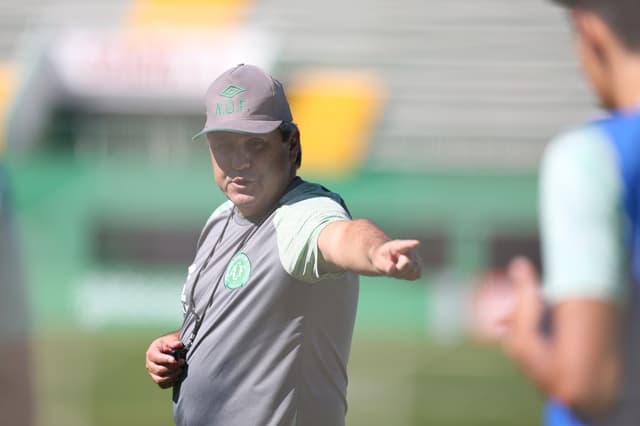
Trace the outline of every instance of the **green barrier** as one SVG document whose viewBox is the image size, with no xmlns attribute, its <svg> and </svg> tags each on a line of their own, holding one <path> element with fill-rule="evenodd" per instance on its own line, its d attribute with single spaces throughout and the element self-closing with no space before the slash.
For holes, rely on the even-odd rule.
<svg viewBox="0 0 640 426">
<path fill-rule="evenodd" d="M 24 241 L 27 270 L 37 325 L 44 327 L 77 323 L 92 327 L 156 324 L 173 324 L 180 316 L 179 295 L 191 254 L 188 249 L 178 258 L 148 260 L 134 250 L 150 250 L 144 244 L 149 234 L 169 248 L 179 240 L 194 247 L 197 235 L 213 208 L 224 200 L 213 182 L 209 159 L 204 157 L 186 166 L 160 166 L 136 159 L 121 158 L 99 162 L 83 161 L 61 154 L 12 159 L 8 164 L 15 186 L 19 221 Z M 422 334 L 426 328 L 430 278 L 436 271 L 449 270 L 464 280 L 488 266 L 487 241 L 494 232 L 536 233 L 536 180 L 533 174 L 380 173 L 365 171 L 356 176 L 340 180 L 317 179 L 329 188 L 343 195 L 354 216 L 372 218 L 393 236 L 425 238 L 425 254 L 430 255 L 429 237 L 437 234 L 442 240 L 442 258 L 427 271 L 426 278 L 417 283 L 402 283 L 391 280 L 363 278 L 357 325 L 362 330 L 401 330 Z M 162 314 L 154 313 L 154 303 Z"/>
</svg>

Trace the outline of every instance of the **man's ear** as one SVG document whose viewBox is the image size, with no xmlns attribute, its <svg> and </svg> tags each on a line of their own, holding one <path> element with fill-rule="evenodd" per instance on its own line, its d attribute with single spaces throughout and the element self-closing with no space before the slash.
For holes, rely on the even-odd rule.
<svg viewBox="0 0 640 426">
<path fill-rule="evenodd" d="M 295 146 L 295 144 L 299 144 L 300 136 L 300 134 L 299 129 L 294 129 L 296 130 L 293 130 L 290 136 L 290 140 Z"/>
<path fill-rule="evenodd" d="M 617 40 L 616 38 L 602 18 L 593 12 L 581 10 L 573 10 L 571 13 L 577 37 L 582 46 L 590 51 L 595 59 L 603 66 L 608 66 L 611 61 L 610 55 L 611 49 Z"/>
<path fill-rule="evenodd" d="M 298 129 L 295 129 L 291 134 L 289 138 L 289 149 L 291 153 L 296 153 L 297 155 L 297 152 L 300 148 L 300 133 Z"/>
</svg>

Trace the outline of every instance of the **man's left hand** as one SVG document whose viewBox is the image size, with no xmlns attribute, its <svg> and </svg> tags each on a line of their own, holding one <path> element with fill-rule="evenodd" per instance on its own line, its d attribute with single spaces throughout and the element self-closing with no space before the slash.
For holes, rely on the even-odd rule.
<svg viewBox="0 0 640 426">
<path fill-rule="evenodd" d="M 539 337 L 538 327 L 543 311 L 543 303 L 540 288 L 538 273 L 530 260 L 523 257 L 519 257 L 512 260 L 508 269 L 508 275 L 513 284 L 516 295 L 515 305 L 513 311 L 505 321 L 507 332 L 504 337 L 504 345 L 507 352 L 519 361 L 526 357 L 531 341 Z"/>
</svg>

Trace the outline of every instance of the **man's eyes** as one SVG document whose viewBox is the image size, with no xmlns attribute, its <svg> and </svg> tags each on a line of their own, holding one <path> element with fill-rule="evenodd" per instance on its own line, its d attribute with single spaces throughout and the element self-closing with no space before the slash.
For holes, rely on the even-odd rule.
<svg viewBox="0 0 640 426">
<path fill-rule="evenodd" d="M 232 143 L 226 142 L 220 142 L 218 141 L 213 143 L 213 147 L 214 151 L 219 151 L 221 152 L 226 151 L 224 152 L 229 151 L 233 147 Z"/>
<path fill-rule="evenodd" d="M 261 150 L 265 148 L 266 144 L 267 143 L 263 140 L 249 140 L 247 144 L 250 149 L 255 150 Z"/>
<path fill-rule="evenodd" d="M 243 146 L 236 143 L 224 141 L 214 141 L 212 145 L 213 150 L 219 152 L 229 152 L 235 149 L 239 149 Z M 244 148 L 250 151 L 260 151 L 266 148 L 267 144 L 265 140 L 256 139 L 254 140 L 249 140 L 244 143 Z"/>
</svg>

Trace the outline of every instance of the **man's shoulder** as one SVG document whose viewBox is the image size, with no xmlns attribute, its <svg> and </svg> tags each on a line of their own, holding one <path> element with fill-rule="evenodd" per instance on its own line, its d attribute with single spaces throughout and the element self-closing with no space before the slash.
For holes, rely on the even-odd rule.
<svg viewBox="0 0 640 426">
<path fill-rule="evenodd" d="M 208 218 L 206 223 L 209 224 L 215 220 L 217 218 L 225 216 L 230 213 L 233 208 L 233 204 L 231 201 L 227 200 L 217 207 Z"/>
<path fill-rule="evenodd" d="M 636 110 L 613 112 L 607 116 L 593 121 L 588 124 L 591 126 L 596 127 L 609 134 L 614 138 L 623 137 L 627 134 L 637 134 L 640 130 L 640 109 Z"/>
<path fill-rule="evenodd" d="M 568 129 L 560 133 L 553 137 L 549 146 L 550 149 L 578 149 L 584 146 L 584 145 L 599 144 L 607 141 L 607 136 L 603 129 L 603 121 L 595 121 Z"/>
<path fill-rule="evenodd" d="M 598 162 L 603 160 L 603 158 L 610 158 L 613 149 L 609 135 L 604 130 L 600 121 L 589 123 L 566 131 L 553 138 L 545 150 L 542 165 L 543 170 L 560 165 L 562 167 L 579 164 L 588 165 L 593 162 Z"/>
<path fill-rule="evenodd" d="M 217 207 L 209 217 L 206 222 L 204 226 L 198 239 L 197 246 L 200 247 L 209 234 L 215 223 L 221 218 L 227 217 L 231 212 L 233 208 L 233 203 L 230 201 L 226 201 Z"/>
<path fill-rule="evenodd" d="M 338 219 L 342 220 L 351 218 L 350 213 L 340 195 L 319 184 L 300 180 L 298 184 L 292 189 L 281 199 L 280 204 L 274 217 L 274 222 L 277 226 L 285 222 L 289 222 L 302 223 Z"/>
<path fill-rule="evenodd" d="M 640 146 L 637 141 L 640 141 L 640 110 L 633 110 L 631 111 L 625 111 L 614 114 L 609 118 L 594 123 L 606 137 L 617 154 L 619 164 L 629 184 L 636 186 L 640 177 Z"/>
<path fill-rule="evenodd" d="M 291 206 L 300 203 L 326 205 L 331 206 L 336 204 L 336 203 L 344 208 L 344 202 L 341 196 L 338 194 L 317 183 L 310 182 L 300 179 L 299 184 L 285 194 L 281 200 L 281 206 Z"/>
</svg>

